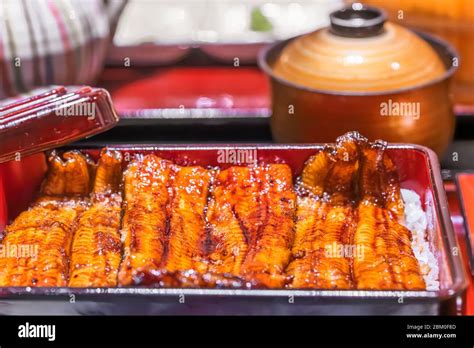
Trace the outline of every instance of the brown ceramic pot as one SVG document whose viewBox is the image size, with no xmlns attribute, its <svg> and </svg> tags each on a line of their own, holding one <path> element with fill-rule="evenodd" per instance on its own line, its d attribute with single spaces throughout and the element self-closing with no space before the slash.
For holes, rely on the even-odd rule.
<svg viewBox="0 0 474 348">
<path fill-rule="evenodd" d="M 330 27 L 271 46 L 260 53 L 259 65 L 271 78 L 273 114 L 271 122 L 273 137 L 280 142 L 330 142 L 339 135 L 355 129 L 371 139 L 379 138 L 392 142 L 416 143 L 431 147 L 439 156 L 443 153 L 452 139 L 454 128 L 454 118 L 449 91 L 450 78 L 457 68 L 451 64 L 457 55 L 453 48 L 441 41 L 428 36 L 414 33 L 395 24 L 385 22 L 385 14 L 377 9 L 363 6 L 347 8 L 332 14 Z"/>
</svg>

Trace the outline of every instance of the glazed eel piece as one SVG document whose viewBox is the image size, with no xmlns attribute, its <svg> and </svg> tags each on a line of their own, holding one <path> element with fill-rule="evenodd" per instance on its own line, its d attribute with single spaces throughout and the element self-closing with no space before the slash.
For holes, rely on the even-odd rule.
<svg viewBox="0 0 474 348">
<path fill-rule="evenodd" d="M 287 286 L 293 288 L 348 289 L 353 287 L 351 271 L 351 256 L 358 250 L 348 249 L 352 243 L 352 238 L 355 228 L 355 219 L 353 205 L 355 197 L 354 183 L 359 166 L 357 146 L 357 139 L 350 137 L 340 137 L 335 147 L 327 147 L 311 158 L 305 166 L 299 183 L 296 219 L 296 232 L 295 241 L 292 248 L 292 260 L 286 271 L 288 276 Z"/>
<path fill-rule="evenodd" d="M 71 151 L 63 154 L 62 158 L 55 152 L 51 153 L 48 159 L 49 163 L 49 170 L 42 185 L 40 197 L 30 208 L 22 213 L 6 228 L 2 246 L 6 249 L 16 248 L 17 256 L 0 257 L 0 286 L 66 286 L 68 277 L 68 260 L 73 235 L 77 218 L 88 206 L 87 198 L 89 194 L 94 167 L 86 157 L 77 151 Z"/>
<path fill-rule="evenodd" d="M 364 251 L 364 258 L 354 259 L 353 269 L 354 277 L 357 289 L 397 289 L 418 290 L 425 289 L 425 284 L 420 270 L 418 261 L 414 255 L 411 246 L 411 232 L 399 223 L 403 210 L 403 202 L 400 197 L 398 180 L 393 172 L 395 168 L 391 160 L 385 152 L 385 143 L 375 143 L 364 148 L 362 157 L 359 183 L 360 191 L 360 202 L 357 209 L 358 222 L 354 237 L 354 243 L 362 247 Z"/>
<path fill-rule="evenodd" d="M 207 209 L 207 218 L 211 251 L 209 256 L 210 262 L 209 271 L 218 274 L 240 274 L 240 269 L 247 253 L 249 243 L 251 239 L 255 240 L 258 229 L 261 225 L 263 209 L 259 203 L 259 181 L 253 168 L 235 166 L 221 171 L 217 175 Z"/>
<path fill-rule="evenodd" d="M 296 205 L 296 196 L 293 186 L 292 173 L 290 167 L 285 164 L 269 164 L 255 169 L 260 181 L 260 197 L 263 203 L 262 210 L 263 220 L 256 233 L 255 239 L 250 238 L 247 254 L 240 270 L 240 276 L 258 286 L 273 288 L 280 288 L 284 285 L 285 279 L 284 271 L 290 259 L 292 245 L 294 238 L 294 217 Z"/>
<path fill-rule="evenodd" d="M 70 262 L 70 275 L 68 285 L 72 287 L 113 287 L 117 285 L 117 276 L 120 263 L 122 250 L 120 233 L 121 211 L 122 196 L 120 188 L 122 173 L 122 157 L 119 152 L 103 149 L 99 160 L 90 201 L 90 206 L 79 218 L 73 240 Z"/>
<path fill-rule="evenodd" d="M 164 264 L 164 268 L 168 271 L 172 272 L 177 271 L 184 271 L 193 269 L 201 273 L 206 271 L 207 267 L 206 252 L 207 254 L 206 244 L 207 240 L 206 231 L 205 211 L 210 187 L 213 176 L 213 171 L 197 166 L 191 166 L 187 167 L 180 167 L 177 172 L 172 186 L 173 196 L 170 206 L 170 230 L 166 258 Z"/>
<path fill-rule="evenodd" d="M 168 216 L 167 206 L 171 199 L 170 186 L 172 179 L 172 163 L 151 154 L 142 157 L 138 156 L 128 166 L 124 174 L 124 214 L 122 224 L 122 233 L 124 240 L 123 248 L 124 252 L 123 260 L 120 266 L 119 275 L 119 284 L 123 286 L 132 284 L 136 273 L 145 268 L 157 269 L 162 265 L 168 228 Z"/>
</svg>

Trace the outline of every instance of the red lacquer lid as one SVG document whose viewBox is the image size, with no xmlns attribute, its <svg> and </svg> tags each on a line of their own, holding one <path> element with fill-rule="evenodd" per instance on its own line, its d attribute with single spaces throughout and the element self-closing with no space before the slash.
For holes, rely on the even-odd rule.
<svg viewBox="0 0 474 348">
<path fill-rule="evenodd" d="M 24 156 L 61 146 L 105 131 L 116 125 L 119 119 L 112 104 L 109 93 L 105 89 L 88 87 L 72 88 L 58 87 L 49 91 L 5 105 L 0 107 L 0 163 L 15 159 L 19 159 Z"/>
</svg>

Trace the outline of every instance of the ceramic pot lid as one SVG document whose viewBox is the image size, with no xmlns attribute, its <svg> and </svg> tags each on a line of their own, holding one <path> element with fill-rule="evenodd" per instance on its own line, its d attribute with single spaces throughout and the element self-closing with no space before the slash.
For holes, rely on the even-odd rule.
<svg viewBox="0 0 474 348">
<path fill-rule="evenodd" d="M 334 12 L 330 16 L 331 26 L 292 40 L 283 50 L 273 67 L 275 75 L 295 84 L 320 90 L 352 92 L 367 92 L 390 91 L 419 85 L 441 77 L 446 69 L 441 59 L 433 48 L 418 35 L 398 25 L 386 21 L 386 14 L 379 9 L 355 3 L 350 7 Z"/>
</svg>

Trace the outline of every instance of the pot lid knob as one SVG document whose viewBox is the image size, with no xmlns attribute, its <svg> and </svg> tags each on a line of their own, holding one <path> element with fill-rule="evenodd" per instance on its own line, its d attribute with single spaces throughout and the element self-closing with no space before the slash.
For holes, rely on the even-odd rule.
<svg viewBox="0 0 474 348">
<path fill-rule="evenodd" d="M 354 38 L 364 38 L 378 35 L 382 32 L 384 24 L 387 18 L 386 13 L 378 8 L 366 6 L 360 3 L 353 3 L 351 6 L 341 9 L 330 14 L 330 31 L 335 35 Z"/>
</svg>

